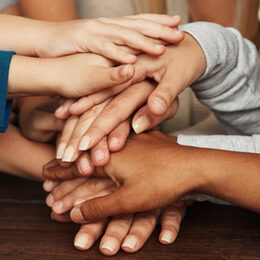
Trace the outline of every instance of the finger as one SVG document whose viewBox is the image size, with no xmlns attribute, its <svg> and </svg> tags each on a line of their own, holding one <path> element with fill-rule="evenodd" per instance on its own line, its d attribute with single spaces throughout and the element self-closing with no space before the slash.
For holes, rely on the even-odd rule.
<svg viewBox="0 0 260 260">
<path fill-rule="evenodd" d="M 141 248 L 142 248 L 146 241 L 148 240 L 156 226 L 157 220 L 159 216 L 160 212 L 160 210 L 153 210 L 148 212 L 138 213 L 136 214 L 132 225 L 128 234 L 124 240 L 122 246 L 122 248 L 124 251 L 132 253 L 137 251 Z"/>
<path fill-rule="evenodd" d="M 54 112 L 56 118 L 59 119 L 63 120 L 67 119 L 70 115 L 69 109 L 70 107 L 75 101 L 74 99 L 68 99 L 70 100 L 66 100 L 56 109 L 55 114 Z"/>
<path fill-rule="evenodd" d="M 84 223 L 89 222 L 101 219 L 110 216 L 115 216 L 115 215 L 132 213 L 136 210 L 131 207 L 131 198 L 130 194 L 127 188 L 123 187 L 109 195 L 103 197 L 90 200 L 83 203 L 79 206 L 73 208 L 70 214 L 72 221 L 76 223 Z"/>
<path fill-rule="evenodd" d="M 70 213 L 60 214 L 55 214 L 53 211 L 51 214 L 51 219 L 56 221 L 64 223 L 71 222 L 71 220 L 69 214 Z"/>
<path fill-rule="evenodd" d="M 90 94 L 109 88 L 128 82 L 133 77 L 134 73 L 134 67 L 131 65 L 122 65 L 122 66 L 110 68 L 104 68 L 96 66 L 97 67 L 93 66 L 93 70 L 89 70 L 85 73 L 89 73 L 89 76 L 88 76 L 90 84 L 89 89 L 90 91 L 85 94 Z M 97 75 L 101 75 L 99 77 L 95 76 Z M 130 81 L 129 84 L 131 83 Z"/>
<path fill-rule="evenodd" d="M 105 255 L 112 256 L 110 255 L 115 255 L 120 249 L 121 244 L 128 232 L 131 226 L 133 219 L 133 215 L 122 215 L 120 216 L 114 217 L 108 224 L 106 231 L 104 235 L 101 240 L 100 245 L 99 247 L 101 252 Z"/>
<path fill-rule="evenodd" d="M 103 192 L 104 196 L 111 193 L 112 191 L 112 187 L 111 187 L 113 184 L 110 179 L 92 178 L 85 182 L 80 185 L 71 192 L 64 197 L 54 203 L 52 207 L 53 212 L 60 214 L 64 213 L 70 210 L 73 206 L 75 201 L 80 198 L 85 197 L 84 201 L 87 196 L 94 196 L 94 199 L 95 198 L 99 197 L 97 193 Z"/>
<path fill-rule="evenodd" d="M 60 184 L 55 187 L 49 195 L 52 195 L 53 197 L 54 202 L 63 198 L 74 190 L 81 184 L 84 182 L 88 181 L 87 180 L 86 178 L 76 178 L 74 179 L 60 182 Z"/>
<path fill-rule="evenodd" d="M 118 86 L 117 86 L 107 89 L 101 91 L 90 95 L 79 99 L 78 101 L 71 105 L 70 109 L 70 113 L 73 115 L 78 115 L 82 114 L 87 111 L 93 107 L 102 103 L 111 97 L 123 91 L 129 85 L 127 82 L 126 84 L 122 84 Z"/>
<path fill-rule="evenodd" d="M 164 114 L 158 116 L 153 114 L 147 105 L 146 105 L 139 110 L 135 115 L 132 121 L 132 126 L 136 134 L 139 134 L 145 131 L 153 128 L 163 122 L 163 121 L 168 119 L 174 116 L 177 112 L 178 108 L 178 104 L 177 100 L 174 100 L 174 101 L 167 110 Z"/>
<path fill-rule="evenodd" d="M 88 130 L 84 135 L 80 141 L 79 150 L 86 150 L 90 149 L 98 143 L 103 137 L 107 135 L 117 126 L 122 122 L 129 118 L 132 113 L 143 104 L 144 104 L 149 96 L 153 89 L 153 85 L 148 82 L 141 82 L 130 87 L 125 90 L 113 99 L 105 108 L 102 112 L 95 120 Z"/>
<path fill-rule="evenodd" d="M 45 180 L 43 184 L 43 188 L 46 192 L 50 192 L 58 185 L 59 185 L 60 182 L 59 181 Z"/>
<path fill-rule="evenodd" d="M 180 229 L 180 225 L 183 217 L 184 217 L 186 211 L 186 207 L 179 208 L 172 206 L 170 206 L 164 210 L 161 217 L 161 223 L 162 229 L 159 237 L 159 241 L 164 244 L 170 244 L 174 242 L 177 237 L 178 234 Z"/>
<path fill-rule="evenodd" d="M 65 150 L 73 132 L 78 122 L 79 118 L 76 116 L 70 116 L 66 121 L 63 130 L 59 139 L 59 143 L 57 145 L 56 159 L 62 159 L 65 153 Z M 67 158 L 70 155 L 68 151 L 67 150 L 66 160 L 71 158 Z"/>
<path fill-rule="evenodd" d="M 184 38 L 184 33 L 181 31 L 179 31 L 170 27 L 151 20 L 138 18 L 133 19 L 123 18 L 112 19 L 110 18 L 101 18 L 102 21 L 106 23 L 115 24 L 123 26 L 134 30 L 142 34 L 142 35 L 150 37 L 150 38 L 161 39 L 170 43 L 176 43 L 180 41 Z M 157 51 L 156 53 L 152 53 L 155 54 L 161 55 Z"/>
<path fill-rule="evenodd" d="M 126 18 L 137 19 L 144 19 L 152 21 L 169 26 L 174 27 L 178 26 L 181 22 L 181 17 L 177 15 L 173 16 L 168 15 L 156 14 L 143 13 L 141 14 L 126 16 Z"/>
<path fill-rule="evenodd" d="M 76 161 L 79 156 L 80 153 L 78 149 L 79 144 L 81 139 L 84 134 L 89 128 L 98 115 L 102 112 L 105 107 L 110 101 L 111 100 L 108 100 L 94 107 L 89 111 L 85 112 L 79 119 L 77 123 L 74 127 L 72 133 L 69 133 L 70 138 L 68 142 L 65 144 L 67 144 L 66 148 L 62 157 L 62 161 L 65 162 L 72 162 Z M 63 135 L 67 135 L 67 133 L 65 133 L 65 128 L 62 134 Z M 61 140 L 63 137 L 62 135 Z M 64 140 L 63 143 L 65 143 Z"/>
<path fill-rule="evenodd" d="M 103 231 L 108 221 L 108 219 L 105 219 L 100 221 L 88 224 L 85 224 L 81 226 L 79 231 L 75 237 L 74 241 L 74 245 L 77 249 L 82 250 L 86 250 L 90 249 L 98 238 L 99 238 Z"/>
<path fill-rule="evenodd" d="M 89 176 L 94 172 L 95 168 L 91 160 L 90 156 L 88 152 L 84 152 L 84 153 L 80 155 L 76 162 L 76 166 L 79 172 L 82 176 Z"/>
<path fill-rule="evenodd" d="M 181 89 L 183 84 L 181 79 L 179 79 L 180 81 L 175 77 L 173 81 L 173 79 L 172 72 L 167 71 L 158 86 L 155 89 L 148 99 L 148 106 L 151 111 L 154 115 L 162 115 L 167 112 L 168 107 L 169 108 L 173 101 L 178 95 Z"/>
<path fill-rule="evenodd" d="M 107 142 L 107 137 L 105 136 L 100 142 L 91 149 L 91 159 L 94 165 L 97 166 L 101 167 L 107 164 L 107 163 L 109 159 L 109 155 L 110 155 Z"/>
<path fill-rule="evenodd" d="M 108 140 L 108 146 L 110 151 L 112 152 L 116 152 L 122 149 L 124 146 L 128 136 L 129 136 L 130 132 L 130 120 L 126 120 L 118 125 L 109 135 Z"/>
<path fill-rule="evenodd" d="M 75 166 L 76 165 L 72 165 L 71 167 L 66 168 L 62 167 L 57 159 L 54 159 L 49 163 L 43 166 L 43 177 L 47 179 L 55 181 L 56 180 L 66 180 L 73 179 L 76 177 L 82 177 Z"/>
</svg>

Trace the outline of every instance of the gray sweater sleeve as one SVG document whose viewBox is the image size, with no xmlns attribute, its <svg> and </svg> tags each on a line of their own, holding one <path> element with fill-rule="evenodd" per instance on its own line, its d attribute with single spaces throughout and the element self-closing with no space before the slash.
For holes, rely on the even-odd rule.
<svg viewBox="0 0 260 260">
<path fill-rule="evenodd" d="M 197 97 L 200 101 L 214 112 L 217 118 L 229 134 L 244 135 L 260 134 L 260 72 L 259 74 L 260 63 L 258 63 L 258 54 L 254 45 L 249 41 L 243 38 L 239 32 L 232 28 L 225 28 L 216 24 L 204 22 L 198 22 L 184 25 L 180 28 L 192 35 L 198 42 L 202 48 L 206 57 L 207 67 L 205 73 L 196 83 L 191 86 Z"/>
</svg>

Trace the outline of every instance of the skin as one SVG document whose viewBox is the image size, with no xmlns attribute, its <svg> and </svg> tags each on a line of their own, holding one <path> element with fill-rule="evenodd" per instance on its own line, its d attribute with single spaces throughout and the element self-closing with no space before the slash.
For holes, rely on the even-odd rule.
<svg viewBox="0 0 260 260">
<path fill-rule="evenodd" d="M 164 54 L 159 57 L 153 57 L 149 55 L 140 55 L 135 65 L 135 73 L 131 82 L 138 82 L 142 81 L 147 77 L 151 77 L 160 84 L 154 89 L 145 90 L 145 86 L 140 88 L 138 84 L 132 86 L 116 96 L 98 116 L 92 124 L 84 131 L 81 124 L 79 125 L 80 131 L 75 127 L 68 143 L 64 144 L 68 149 L 64 154 L 63 160 L 69 162 L 75 161 L 78 157 L 73 155 L 79 150 L 82 151 L 92 149 L 109 133 L 120 123 L 124 121 L 138 109 L 138 112 L 134 115 L 132 126 L 136 133 L 140 133 L 157 125 L 166 119 L 173 116 L 176 113 L 178 105 L 176 98 L 185 88 L 189 86 L 195 81 L 204 73 L 206 65 L 205 57 L 201 48 L 195 39 L 187 33 L 185 39 L 177 45 L 169 46 Z M 73 114 L 77 114 L 77 106 L 79 106 L 79 112 L 82 112 L 82 106 L 86 105 L 86 109 L 90 107 L 88 101 L 95 105 L 95 102 L 90 100 L 91 96 L 87 101 L 80 101 L 73 105 Z M 56 110 L 56 117 L 61 118 L 67 117 L 67 113 L 63 114 Z M 108 160 L 104 160 L 99 166 L 104 165 Z M 158 106 L 158 99 L 161 105 Z M 174 81 L 174 85 L 169 83 Z M 64 136 L 69 134 L 64 132 Z M 162 103 L 164 108 L 162 109 Z"/>
<path fill-rule="evenodd" d="M 137 57 L 127 52 L 127 49 L 121 49 L 119 45 L 128 47 L 149 53 L 153 55 L 161 55 L 165 50 L 164 44 L 153 40 L 158 39 L 171 43 L 177 43 L 183 39 L 183 33 L 170 27 L 176 27 L 180 22 L 180 17 L 176 17 L 153 15 L 148 15 L 120 18 L 80 20 L 59 23 L 39 21 L 35 20 L 1 14 L 0 19 L 1 24 L 0 31 L 7 36 L 0 40 L 1 49 L 6 50 L 14 50 L 20 55 L 44 57 L 57 57 L 82 52 L 90 52 L 103 55 L 113 60 L 123 63 L 134 63 Z M 20 37 L 19 32 L 23 32 L 23 37 Z"/>
<path fill-rule="evenodd" d="M 260 162 L 258 154 L 241 153 L 228 151 L 181 146 L 176 143 L 176 138 L 163 135 L 160 132 L 154 131 L 147 134 L 135 135 L 129 138 L 124 148 L 119 152 L 112 154 L 109 162 L 104 168 L 100 168 L 95 172 L 99 176 L 108 176 L 119 186 L 118 190 L 109 195 L 95 199 L 91 199 L 75 207 L 70 214 L 73 221 L 77 223 L 84 223 L 110 216 L 121 214 L 126 214 L 149 210 L 168 205 L 173 202 L 179 200 L 184 196 L 190 194 L 208 194 L 246 208 L 259 213 L 260 209 L 258 201 L 260 196 L 259 185 L 259 176 Z M 47 165 L 44 170 L 44 176 L 50 179 L 69 178 L 73 178 L 75 171 L 72 170 L 74 166 L 65 171 L 59 166 L 55 166 Z"/>
<path fill-rule="evenodd" d="M 171 244 L 176 239 L 179 229 L 181 221 L 185 214 L 185 206 L 190 205 L 190 202 L 174 204 L 162 210 L 155 210 L 142 213 L 116 216 L 111 220 L 106 219 L 81 226 L 80 230 L 74 241 L 74 245 L 81 250 L 88 250 L 101 235 L 104 228 L 107 224 L 106 231 L 101 240 L 99 248 L 102 253 L 106 255 L 115 255 L 121 248 L 126 252 L 136 252 L 142 247 L 150 236 L 155 227 L 157 221 L 161 223 L 162 229 L 159 237 L 159 241 L 164 244 Z M 69 221 L 69 211 L 75 204 L 96 197 L 103 196 L 109 194 L 117 189 L 116 185 L 108 178 L 92 178 L 88 180 L 81 178 L 61 182 L 60 184 L 54 183 L 50 186 L 50 181 L 44 183 L 44 188 L 51 192 L 46 199 L 47 204 L 52 208 L 53 212 L 52 217 L 60 221 Z"/>
</svg>

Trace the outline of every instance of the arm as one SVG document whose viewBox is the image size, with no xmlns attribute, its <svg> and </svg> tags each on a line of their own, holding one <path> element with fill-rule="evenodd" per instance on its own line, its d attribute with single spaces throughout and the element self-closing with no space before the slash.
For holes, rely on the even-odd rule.
<svg viewBox="0 0 260 260">
<path fill-rule="evenodd" d="M 149 133 L 131 137 L 124 148 L 120 152 L 112 154 L 110 162 L 104 167 L 104 171 L 98 169 L 99 176 L 106 175 L 110 176 L 113 180 L 119 186 L 118 190 L 110 195 L 97 199 L 89 200 L 74 208 L 71 213 L 72 220 L 78 223 L 86 222 L 112 215 L 135 212 L 144 211 L 168 205 L 172 202 L 179 200 L 188 194 L 207 194 L 230 202 L 260 213 L 260 206 L 259 202 L 260 194 L 260 181 L 259 177 L 260 161 L 260 154 L 242 153 L 210 149 L 204 149 L 178 145 L 175 138 L 165 136 L 158 132 Z M 55 179 L 56 176 L 68 175 L 69 171 L 72 177 L 75 170 L 71 171 L 73 167 L 65 170 L 59 166 L 44 168 L 44 173 L 45 177 Z"/>
<path fill-rule="evenodd" d="M 260 75 L 257 50 L 251 42 L 243 38 L 237 30 L 230 28 L 224 28 L 218 25 L 207 23 L 195 23 L 184 25 L 182 29 L 190 34 L 198 41 L 204 52 L 207 64 L 207 69 L 200 79 L 191 86 L 200 101 L 214 112 L 216 116 L 228 133 L 242 135 L 250 135 L 259 133 L 260 129 L 260 116 L 259 112 L 260 104 L 260 93 L 259 89 L 260 83 Z"/>
<path fill-rule="evenodd" d="M 45 164 L 55 156 L 55 149 L 50 145 L 37 143 L 30 141 L 22 136 L 18 129 L 13 125 L 11 124 L 5 134 L 0 134 L 0 143 L 1 147 L 0 152 L 0 171 L 25 178 L 37 180 L 42 180 L 42 166 Z"/>
</svg>

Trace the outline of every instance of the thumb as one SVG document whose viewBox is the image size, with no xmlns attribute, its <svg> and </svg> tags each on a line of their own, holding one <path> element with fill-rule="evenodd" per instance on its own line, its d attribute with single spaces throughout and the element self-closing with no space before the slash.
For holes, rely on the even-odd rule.
<svg viewBox="0 0 260 260">
<path fill-rule="evenodd" d="M 70 216 L 73 222 L 78 223 L 83 223 L 90 222 L 102 219 L 107 217 L 116 215 L 121 214 L 126 214 L 132 212 L 133 208 L 131 206 L 131 200 L 128 198 L 131 198 L 128 193 L 126 188 L 124 187 L 111 194 L 103 197 L 97 198 L 87 201 L 83 203 L 79 206 L 72 209 Z"/>
<path fill-rule="evenodd" d="M 176 98 L 179 93 L 184 89 L 185 84 L 181 78 L 177 73 L 171 72 L 167 72 L 162 79 L 159 84 L 156 88 L 152 93 L 148 99 L 148 103 L 147 103 L 149 108 L 153 114 L 159 116 L 165 114 L 170 107 L 172 103 Z"/>
<path fill-rule="evenodd" d="M 139 134 L 145 131 L 153 128 L 157 126 L 164 121 L 172 117 L 177 113 L 178 107 L 178 101 L 177 99 L 172 102 L 167 110 L 164 114 L 157 116 L 159 115 L 154 115 L 148 107 L 147 105 L 146 105 L 140 109 L 138 111 L 134 116 L 132 122 L 132 127 L 136 134 Z"/>
<path fill-rule="evenodd" d="M 131 79 L 133 77 L 134 73 L 134 67 L 131 65 L 122 65 L 122 66 L 110 68 L 105 68 L 95 67 L 95 73 L 92 73 L 90 82 L 91 82 L 91 93 L 100 91 L 101 90 L 119 85 L 125 83 Z"/>
</svg>

